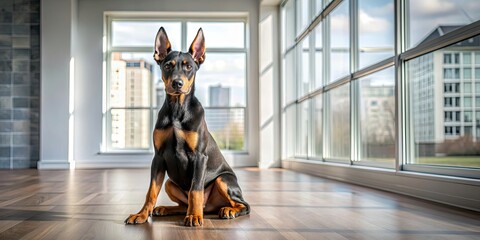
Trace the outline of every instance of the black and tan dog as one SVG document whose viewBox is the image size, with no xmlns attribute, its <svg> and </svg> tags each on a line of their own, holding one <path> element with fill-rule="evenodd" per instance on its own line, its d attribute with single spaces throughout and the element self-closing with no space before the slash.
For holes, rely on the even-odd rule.
<svg viewBox="0 0 480 240">
<path fill-rule="evenodd" d="M 184 222 L 186 226 L 201 226 L 203 222 L 203 213 L 218 213 L 219 217 L 227 219 L 250 213 L 250 207 L 244 199 L 235 174 L 225 160 L 218 147 L 208 130 L 205 120 L 203 107 L 194 95 L 195 87 L 195 74 L 205 59 L 205 42 L 202 29 L 199 30 L 191 45 L 188 53 L 171 51 L 171 45 L 165 31 L 162 26 L 156 35 L 154 59 L 160 66 L 167 96 L 162 108 L 159 112 L 153 136 L 155 152 L 151 168 L 151 181 L 144 205 L 138 213 L 130 215 L 125 221 L 126 224 L 145 223 L 151 214 L 159 216 L 175 214 L 186 214 Z M 178 206 L 155 206 L 157 198 L 166 174 L 170 177 L 165 183 L 165 189 L 170 199 L 178 204 Z"/>
</svg>

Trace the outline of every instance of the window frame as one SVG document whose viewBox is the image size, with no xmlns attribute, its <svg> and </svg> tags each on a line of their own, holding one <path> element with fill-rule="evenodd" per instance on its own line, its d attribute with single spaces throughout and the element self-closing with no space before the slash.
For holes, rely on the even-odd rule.
<svg viewBox="0 0 480 240">
<path fill-rule="evenodd" d="M 150 147 L 146 148 L 112 148 L 112 142 L 110 137 L 111 131 L 111 109 L 123 109 L 130 110 L 144 109 L 149 111 L 150 129 L 153 131 L 157 115 L 162 103 L 157 106 L 153 106 L 153 95 L 150 101 L 150 106 L 146 107 L 113 107 L 109 106 L 110 77 L 112 56 L 112 52 L 119 52 L 144 53 L 153 55 L 154 41 L 152 37 L 152 46 L 113 46 L 113 30 L 112 21 L 165 22 L 179 22 L 181 26 L 181 38 L 180 49 L 174 49 L 172 50 L 187 52 L 189 41 L 194 39 L 187 39 L 187 22 L 214 22 L 218 23 L 229 22 L 239 22 L 243 23 L 243 32 L 244 44 L 242 48 L 236 47 L 207 47 L 206 54 L 213 53 L 241 53 L 245 54 L 245 106 L 241 107 L 203 107 L 206 109 L 243 109 L 244 113 L 243 118 L 244 127 L 243 132 L 244 139 L 243 144 L 243 149 L 239 150 L 234 150 L 220 149 L 223 153 L 244 155 L 249 153 L 249 144 L 251 134 L 249 130 L 249 109 L 248 98 L 249 94 L 247 90 L 249 86 L 250 70 L 248 59 L 250 58 L 249 47 L 249 28 L 248 15 L 243 13 L 223 14 L 216 14 L 194 13 L 173 13 L 166 16 L 161 16 L 155 13 L 131 12 L 105 12 L 104 17 L 103 60 L 103 92 L 102 115 L 102 136 L 101 153 L 128 154 L 150 154 L 154 152 L 153 141 L 148 141 Z M 156 64 L 152 67 L 159 67 Z M 152 81 L 151 85 L 154 85 Z"/>
<path fill-rule="evenodd" d="M 299 106 L 304 101 L 311 99 L 322 93 L 323 114 L 329 112 L 329 91 L 350 82 L 351 120 L 351 157 L 348 162 L 333 158 L 329 158 L 329 122 L 327 114 L 321 115 L 323 128 L 322 135 L 323 146 L 322 157 L 316 156 L 309 151 L 308 156 L 297 156 L 295 151 L 284 154 L 283 159 L 301 161 L 309 161 L 313 163 L 323 163 L 327 162 L 340 163 L 344 166 L 353 166 L 357 165 L 371 167 L 375 170 L 381 170 L 383 164 L 372 164 L 365 161 L 358 161 L 360 152 L 359 117 L 358 97 L 359 93 L 358 79 L 393 66 L 395 74 L 395 115 L 396 147 L 394 174 L 419 174 L 424 173 L 435 178 L 454 178 L 459 177 L 464 181 L 475 181 L 480 175 L 480 169 L 449 166 L 441 166 L 418 164 L 410 164 L 415 160 L 413 122 L 413 117 L 410 112 L 413 107 L 410 97 L 409 80 L 407 76 L 407 61 L 449 46 L 480 35 L 480 20 L 461 27 L 435 39 L 429 40 L 417 46 L 408 47 L 409 36 L 409 4 L 408 0 L 404 1 L 392 1 L 394 8 L 394 56 L 376 62 L 360 69 L 359 64 L 358 28 L 355 22 L 358 18 L 358 0 L 323 0 L 321 12 L 314 12 L 309 25 L 295 36 L 295 40 L 291 46 L 283 47 L 281 53 L 282 60 L 291 51 L 295 51 L 305 38 L 314 38 L 316 26 L 322 24 L 323 62 L 323 84 L 319 87 L 315 87 L 315 78 L 310 79 L 310 91 L 286 103 L 282 101 L 281 110 L 284 115 L 289 108 Z M 328 36 L 329 32 L 329 14 L 344 1 L 349 1 L 350 37 L 350 74 L 339 79 L 329 82 L 329 62 L 324 60 L 329 58 L 331 48 Z M 447 66 L 453 69 L 457 68 L 463 61 L 463 54 L 457 55 L 451 54 L 452 62 Z M 470 56 L 472 72 L 471 81 L 477 83 L 475 73 L 478 65 L 475 56 Z M 445 83 L 455 84 L 462 80 L 463 72 L 460 68 L 459 78 L 446 79 Z M 455 97 L 464 91 L 459 87 L 455 93 L 456 86 L 451 85 L 453 92 L 446 94 L 450 97 Z M 289 146 L 295 143 L 295 138 L 283 138 L 282 146 Z M 281 5 L 281 12 L 285 12 L 285 7 L 295 0 L 284 0 Z M 291 37 L 285 36 L 286 24 L 282 21 L 282 41 Z M 282 79 L 282 87 L 286 86 L 286 79 L 283 70 Z M 303 81 L 297 77 L 301 74 L 296 73 L 295 85 Z M 451 127 L 459 128 L 461 134 L 464 125 L 456 125 Z M 314 129 L 312 116 L 310 116 L 310 129 Z M 296 4 L 293 4 L 293 13 L 297 13 Z M 297 24 L 293 24 L 293 32 L 296 33 Z M 311 0 L 311 7 L 318 1 Z M 293 71 L 297 73 L 299 68 L 297 65 Z M 312 143 L 312 137 L 308 137 L 311 141 L 309 147 Z M 451 70 L 454 77 L 455 70 Z M 474 127 L 471 131 L 477 131 Z M 456 130 L 452 129 L 454 135 Z M 457 108 L 456 104 L 452 108 Z M 476 53 L 480 56 L 480 52 Z"/>
</svg>

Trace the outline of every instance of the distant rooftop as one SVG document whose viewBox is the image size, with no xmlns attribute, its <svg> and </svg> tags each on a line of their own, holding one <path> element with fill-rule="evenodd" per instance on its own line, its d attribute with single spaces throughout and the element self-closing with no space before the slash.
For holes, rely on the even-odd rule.
<svg viewBox="0 0 480 240">
<path fill-rule="evenodd" d="M 436 28 L 428 35 L 421 41 L 419 43 L 417 46 L 429 41 L 435 39 L 461 27 L 466 26 L 464 25 L 453 25 L 449 26 L 439 26 Z M 460 42 L 455 45 L 459 46 L 480 46 L 480 36 L 476 36 L 476 37 Z"/>
</svg>

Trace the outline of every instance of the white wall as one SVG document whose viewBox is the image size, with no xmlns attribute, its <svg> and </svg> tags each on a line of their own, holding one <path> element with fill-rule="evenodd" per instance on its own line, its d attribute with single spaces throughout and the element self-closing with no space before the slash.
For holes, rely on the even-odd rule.
<svg viewBox="0 0 480 240">
<path fill-rule="evenodd" d="M 260 156 L 258 164 L 261 168 L 280 167 L 281 163 L 280 158 L 280 88 L 279 39 L 279 13 L 278 6 L 261 6 L 260 11 L 259 36 L 260 41 L 260 67 L 259 71 L 260 76 L 259 80 L 260 98 L 260 147 Z"/>
<path fill-rule="evenodd" d="M 152 154 L 99 154 L 102 141 L 102 42 L 104 22 L 104 11 L 115 11 L 207 12 L 247 12 L 249 21 L 249 52 L 247 94 L 248 117 L 247 126 L 250 134 L 247 142 L 249 154 L 231 155 L 226 155 L 227 160 L 234 166 L 253 166 L 257 164 L 259 152 L 258 93 L 258 32 L 259 4 L 257 0 L 246 0 L 242 1 L 232 0 L 173 1 L 123 0 L 78 0 L 78 20 L 75 43 L 74 51 L 75 63 L 75 118 L 73 159 L 77 168 L 100 167 L 142 167 L 149 166 L 152 158 Z M 48 159 L 67 160 L 68 126 L 68 76 L 67 72 L 70 51 L 68 38 L 70 17 L 76 14 L 65 14 L 71 5 L 59 0 L 47 0 L 42 2 L 42 131 L 41 162 Z M 56 39 L 56 34 L 61 34 L 62 38 Z"/>
<path fill-rule="evenodd" d="M 69 104 L 69 86 L 70 60 L 73 55 L 72 44 L 72 29 L 74 29 L 75 23 L 76 0 L 43 0 L 41 6 L 41 104 L 40 125 L 41 129 L 40 140 L 40 160 L 38 164 L 38 168 L 69 168 L 70 164 L 68 160 Z"/>
</svg>

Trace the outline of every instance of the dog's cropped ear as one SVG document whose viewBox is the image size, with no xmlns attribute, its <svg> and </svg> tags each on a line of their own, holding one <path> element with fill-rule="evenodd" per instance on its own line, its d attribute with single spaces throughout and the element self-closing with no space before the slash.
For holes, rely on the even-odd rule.
<svg viewBox="0 0 480 240">
<path fill-rule="evenodd" d="M 205 41 L 203 31 L 201 27 L 198 31 L 196 36 L 191 45 L 189 49 L 189 53 L 190 53 L 197 64 L 199 65 L 203 63 L 205 59 L 205 49 L 206 51 L 205 45 Z"/>
<path fill-rule="evenodd" d="M 167 55 L 171 50 L 171 45 L 168 39 L 168 37 L 163 27 L 161 27 L 157 33 L 155 41 L 155 46 L 154 57 L 155 61 L 157 61 L 158 65 L 160 62 L 164 60 Z"/>
</svg>

